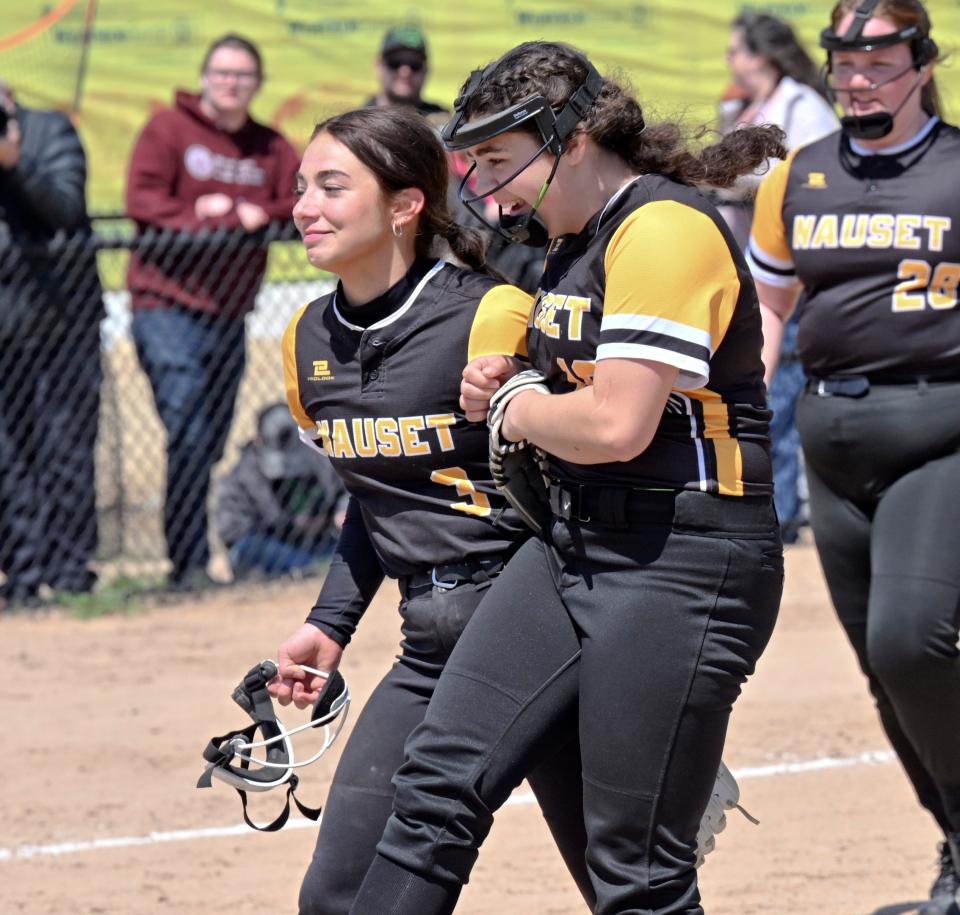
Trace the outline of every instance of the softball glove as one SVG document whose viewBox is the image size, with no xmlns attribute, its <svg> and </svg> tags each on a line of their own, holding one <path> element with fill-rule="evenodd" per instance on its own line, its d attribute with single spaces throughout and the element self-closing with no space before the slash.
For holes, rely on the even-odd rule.
<svg viewBox="0 0 960 915">
<path fill-rule="evenodd" d="M 489 461 L 493 482 L 526 524 L 539 534 L 547 527 L 551 516 L 547 479 L 544 474 L 546 455 L 542 450 L 526 441 L 511 442 L 500 437 L 502 422 L 508 404 L 516 395 L 526 390 L 534 390 L 541 394 L 549 394 L 544 375 L 536 370 L 525 370 L 513 376 L 491 398 L 488 412 L 489 444 Z"/>
</svg>

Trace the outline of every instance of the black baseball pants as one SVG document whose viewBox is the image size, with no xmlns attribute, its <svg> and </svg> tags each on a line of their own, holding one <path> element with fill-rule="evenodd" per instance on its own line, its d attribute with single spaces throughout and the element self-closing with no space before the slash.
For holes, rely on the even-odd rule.
<svg viewBox="0 0 960 915">
<path fill-rule="evenodd" d="M 390 779 L 404 760 L 404 743 L 416 726 L 421 723 L 441 672 L 456 641 L 489 586 L 464 583 L 449 591 L 430 589 L 402 600 L 400 607 L 403 635 L 402 654 L 368 699 L 344 749 L 327 797 L 315 850 L 300 891 L 300 915 L 347 915 L 371 861 L 393 806 L 394 789 Z M 572 717 L 564 738 L 529 779 L 562 856 L 585 897 L 592 903 L 592 892 L 584 861 L 585 836 L 580 789 L 580 757 Z"/>
<path fill-rule="evenodd" d="M 945 832 L 960 832 L 960 652 L 957 645 L 960 609 L 960 382 L 873 386 L 863 397 L 818 396 L 813 389 L 800 398 L 798 424 L 808 468 L 812 529 L 834 606 L 875 698 L 881 722 L 921 801 Z"/>
<path fill-rule="evenodd" d="M 587 867 L 597 898 L 595 913 L 701 913 L 695 867 L 696 833 L 716 777 L 731 707 L 771 635 L 782 590 L 783 566 L 778 524 L 770 499 L 738 499 L 688 492 L 672 495 L 650 494 L 649 505 L 631 508 L 627 529 L 555 519 L 549 544 L 531 540 L 520 550 L 494 584 L 451 655 L 423 721 L 407 744 L 407 760 L 396 775 L 395 809 L 352 911 L 357 915 L 451 912 L 497 810 L 524 776 L 554 750 L 575 711 L 582 758 Z"/>
</svg>

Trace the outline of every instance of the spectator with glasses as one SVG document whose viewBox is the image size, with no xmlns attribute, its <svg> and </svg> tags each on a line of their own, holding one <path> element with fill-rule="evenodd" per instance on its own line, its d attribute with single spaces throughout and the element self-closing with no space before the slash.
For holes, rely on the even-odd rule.
<svg viewBox="0 0 960 915">
<path fill-rule="evenodd" d="M 428 74 L 428 57 L 426 39 L 420 28 L 414 25 L 402 25 L 388 30 L 384 36 L 375 64 L 375 70 L 381 89 L 367 101 L 366 106 L 410 105 L 425 116 L 439 113 L 448 114 L 447 110 L 436 104 L 423 99 L 421 93 Z"/>
<path fill-rule="evenodd" d="M 232 33 L 214 41 L 203 60 L 200 93 L 177 92 L 174 108 L 153 116 L 139 136 L 130 161 L 126 208 L 141 234 L 131 257 L 127 278 L 133 309 L 133 335 L 141 365 L 149 378 L 160 417 L 167 431 L 167 486 L 163 524 L 171 562 L 170 585 L 181 590 L 208 584 L 207 502 L 211 469 L 222 455 L 245 362 L 245 315 L 252 310 L 267 263 L 267 245 L 259 231 L 274 221 L 291 219 L 298 155 L 278 132 L 251 119 L 249 108 L 263 81 L 262 62 L 256 45 Z"/>
</svg>

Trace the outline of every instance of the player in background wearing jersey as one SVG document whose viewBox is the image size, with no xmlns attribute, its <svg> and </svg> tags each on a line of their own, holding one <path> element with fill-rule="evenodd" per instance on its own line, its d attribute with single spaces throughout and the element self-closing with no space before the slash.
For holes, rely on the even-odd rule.
<svg viewBox="0 0 960 915">
<path fill-rule="evenodd" d="M 960 330 L 957 291 L 960 278 L 960 131 L 942 121 L 933 68 L 938 57 L 926 11 L 917 0 L 843 0 L 820 39 L 828 54 L 830 83 L 843 110 L 842 132 L 801 148 L 765 179 L 758 196 L 749 254 L 763 307 L 768 369 L 775 363 L 780 335 L 800 290 L 806 291 L 799 324 L 799 351 L 809 382 L 796 414 L 809 475 L 812 527 L 833 603 L 875 698 L 882 723 L 921 802 L 944 832 L 939 873 L 922 915 L 953 914 L 960 870 L 960 662 L 957 648 L 960 601 Z"/>
<path fill-rule="evenodd" d="M 449 147 L 464 148 L 477 166 L 478 193 L 494 193 L 509 231 L 535 235 L 530 213 L 537 207 L 552 240 L 526 338 L 531 364 L 545 375 L 550 394 L 522 390 L 509 402 L 502 429 L 508 439 L 531 441 L 547 451 L 554 516 L 545 536 L 525 542 L 492 587 L 455 649 L 397 776 L 395 809 L 352 911 L 426 914 L 451 912 L 497 809 L 521 778 L 527 761 L 578 713 L 589 870 L 598 912 L 701 913 L 695 863 L 697 829 L 717 772 L 731 706 L 770 636 L 782 591 L 782 548 L 773 505 L 761 351 L 761 324 L 753 285 L 742 254 L 717 210 L 690 185 L 694 181 L 728 185 L 771 155 L 784 155 L 778 128 L 750 128 L 695 156 L 675 125 L 644 126 L 639 105 L 618 84 L 600 76 L 581 52 L 563 44 L 531 41 L 470 76 L 444 134 Z M 471 420 L 484 419 L 491 393 L 517 371 L 517 360 L 495 356 L 472 361 L 466 368 L 462 404 Z"/>
<path fill-rule="evenodd" d="M 369 699 L 345 747 L 327 799 L 315 851 L 300 892 L 300 912 L 344 915 L 350 907 L 392 808 L 391 777 L 402 761 L 404 740 L 421 718 L 447 656 L 480 599 L 528 532 L 489 480 L 487 429 L 467 422 L 457 402 L 461 372 L 469 353 L 520 352 L 531 297 L 482 273 L 451 266 L 436 255 L 444 241 L 462 262 L 479 268 L 483 253 L 479 238 L 451 221 L 447 208 L 447 157 L 431 127 L 414 111 L 394 107 L 361 109 L 319 124 L 301 162 L 294 218 L 311 263 L 340 277 L 336 291 L 304 305 L 287 328 L 283 348 L 288 402 L 305 441 L 323 449 L 351 495 L 339 544 L 317 602 L 305 622 L 278 650 L 280 678 L 269 687 L 281 704 L 313 704 L 324 679 L 304 673 L 298 662 L 326 671 L 335 669 L 361 617 L 386 575 L 399 580 L 403 652 Z M 530 779 L 563 854 L 584 893 L 591 894 L 582 858 L 585 841 L 579 797 L 579 756 L 573 727 L 556 744 L 560 748 Z"/>
</svg>

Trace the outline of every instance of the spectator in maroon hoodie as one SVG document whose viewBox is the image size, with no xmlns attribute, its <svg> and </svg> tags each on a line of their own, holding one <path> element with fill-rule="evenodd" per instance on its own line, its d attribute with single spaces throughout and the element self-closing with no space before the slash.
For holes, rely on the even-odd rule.
<svg viewBox="0 0 960 915">
<path fill-rule="evenodd" d="M 259 231 L 273 221 L 290 220 L 298 157 L 291 145 L 277 132 L 251 119 L 248 108 L 263 82 L 262 61 L 256 46 L 239 35 L 226 35 L 213 43 L 203 61 L 200 95 L 177 91 L 174 107 L 151 118 L 139 136 L 130 161 L 127 190 L 127 212 L 138 225 L 139 243 L 132 255 L 127 277 L 132 299 L 134 338 L 141 363 L 150 380 L 157 407 L 167 432 L 167 487 L 163 525 L 172 566 L 170 585 L 189 589 L 208 583 L 207 500 L 212 466 L 222 455 L 245 362 L 244 317 L 251 310 L 266 268 L 267 247 Z"/>
</svg>

